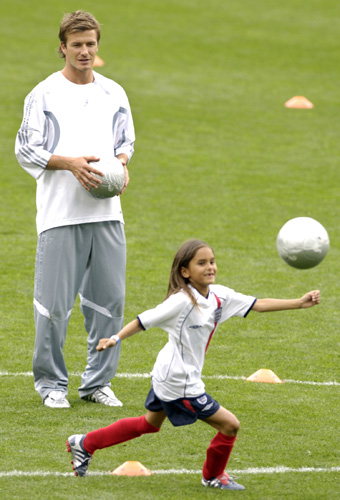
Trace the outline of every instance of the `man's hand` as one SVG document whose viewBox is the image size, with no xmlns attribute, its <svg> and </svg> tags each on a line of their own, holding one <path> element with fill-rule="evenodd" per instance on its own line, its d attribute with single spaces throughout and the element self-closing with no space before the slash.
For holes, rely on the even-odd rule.
<svg viewBox="0 0 340 500">
<path fill-rule="evenodd" d="M 129 183 L 130 178 L 129 177 L 129 173 L 127 167 L 128 158 L 126 154 L 122 153 L 118 155 L 117 156 L 117 160 L 118 158 L 121 162 L 124 168 L 125 172 L 125 183 L 120 193 L 118 194 L 120 195 L 124 192 L 126 188 Z"/>
<path fill-rule="evenodd" d="M 92 174 L 96 174 L 101 176 L 105 175 L 99 170 L 98 170 L 89 164 L 99 161 L 99 158 L 92 156 L 85 157 L 73 158 L 70 165 L 69 169 L 84 188 L 88 191 L 90 191 L 90 188 L 97 188 L 102 181 Z"/>
<path fill-rule="evenodd" d="M 125 170 L 125 183 L 123 187 L 123 188 L 119 194 L 120 196 L 126 189 L 130 179 L 129 178 L 129 173 L 126 165 L 124 163 L 123 166 Z"/>
<path fill-rule="evenodd" d="M 101 171 L 93 167 L 94 166 L 89 164 L 93 162 L 97 162 L 101 159 L 95 156 L 73 157 L 67 157 L 55 155 L 52 155 L 46 167 L 49 170 L 69 170 L 76 178 L 83 187 L 89 192 L 91 187 L 97 188 L 102 183 L 101 180 L 94 176 L 93 174 L 104 175 Z"/>
</svg>

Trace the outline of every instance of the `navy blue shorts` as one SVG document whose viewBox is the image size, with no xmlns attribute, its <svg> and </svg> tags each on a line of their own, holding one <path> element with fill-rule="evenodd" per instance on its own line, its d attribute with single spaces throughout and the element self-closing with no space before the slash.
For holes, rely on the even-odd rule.
<svg viewBox="0 0 340 500">
<path fill-rule="evenodd" d="M 195 398 L 181 398 L 173 401 L 167 402 L 160 400 L 156 395 L 153 389 L 151 387 L 145 402 L 145 408 L 153 412 L 164 410 L 167 417 L 174 426 L 182 426 L 192 424 L 198 419 L 203 420 L 215 414 L 220 407 L 220 404 L 212 398 L 209 394 L 205 393 Z"/>
</svg>

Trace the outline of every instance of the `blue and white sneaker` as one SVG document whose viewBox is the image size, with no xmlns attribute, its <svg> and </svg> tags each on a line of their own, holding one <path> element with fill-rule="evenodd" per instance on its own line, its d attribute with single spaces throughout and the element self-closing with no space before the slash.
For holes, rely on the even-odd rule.
<svg viewBox="0 0 340 500">
<path fill-rule="evenodd" d="M 67 449 L 72 455 L 73 460 L 71 462 L 73 465 L 74 474 L 77 476 L 86 476 L 87 470 L 93 456 L 85 450 L 83 446 L 83 442 L 86 436 L 87 435 L 71 435 L 66 442 Z"/>
<path fill-rule="evenodd" d="M 209 480 L 202 478 L 202 485 L 206 487 L 218 488 L 222 489 L 233 490 L 245 490 L 244 486 L 239 484 L 232 479 L 229 475 L 224 472 L 220 475 L 215 478 L 213 478 Z"/>
</svg>

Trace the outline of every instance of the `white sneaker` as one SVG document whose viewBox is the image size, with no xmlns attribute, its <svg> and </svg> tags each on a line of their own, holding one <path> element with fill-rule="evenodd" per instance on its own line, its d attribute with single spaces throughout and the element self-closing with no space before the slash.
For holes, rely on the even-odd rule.
<svg viewBox="0 0 340 500">
<path fill-rule="evenodd" d="M 62 391 L 52 390 L 48 395 L 43 402 L 45 406 L 52 408 L 70 408 L 70 404 L 67 399 L 66 397 L 66 393 Z"/>
<path fill-rule="evenodd" d="M 108 406 L 113 406 L 117 407 L 119 406 L 123 406 L 123 403 L 119 400 L 116 397 L 112 390 L 107 386 L 104 386 L 97 388 L 95 392 L 92 394 L 85 397 L 84 399 L 97 403 L 99 403 Z"/>
</svg>

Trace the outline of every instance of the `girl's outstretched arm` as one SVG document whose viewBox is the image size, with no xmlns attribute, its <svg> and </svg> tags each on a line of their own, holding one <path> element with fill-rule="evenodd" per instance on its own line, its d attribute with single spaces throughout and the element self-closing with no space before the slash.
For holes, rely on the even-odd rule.
<svg viewBox="0 0 340 500">
<path fill-rule="evenodd" d="M 252 310 L 259 312 L 281 311 L 294 309 L 307 308 L 317 305 L 320 301 L 320 290 L 314 290 L 307 293 L 298 299 L 277 299 L 273 298 L 257 299 L 253 306 Z"/>
<path fill-rule="evenodd" d="M 101 351 L 107 348 L 115 346 L 119 342 L 143 330 L 138 319 L 135 319 L 129 323 L 116 335 L 110 338 L 101 338 L 96 348 L 97 351 Z M 116 338 L 113 337 L 118 337 L 118 341 Z"/>
</svg>

